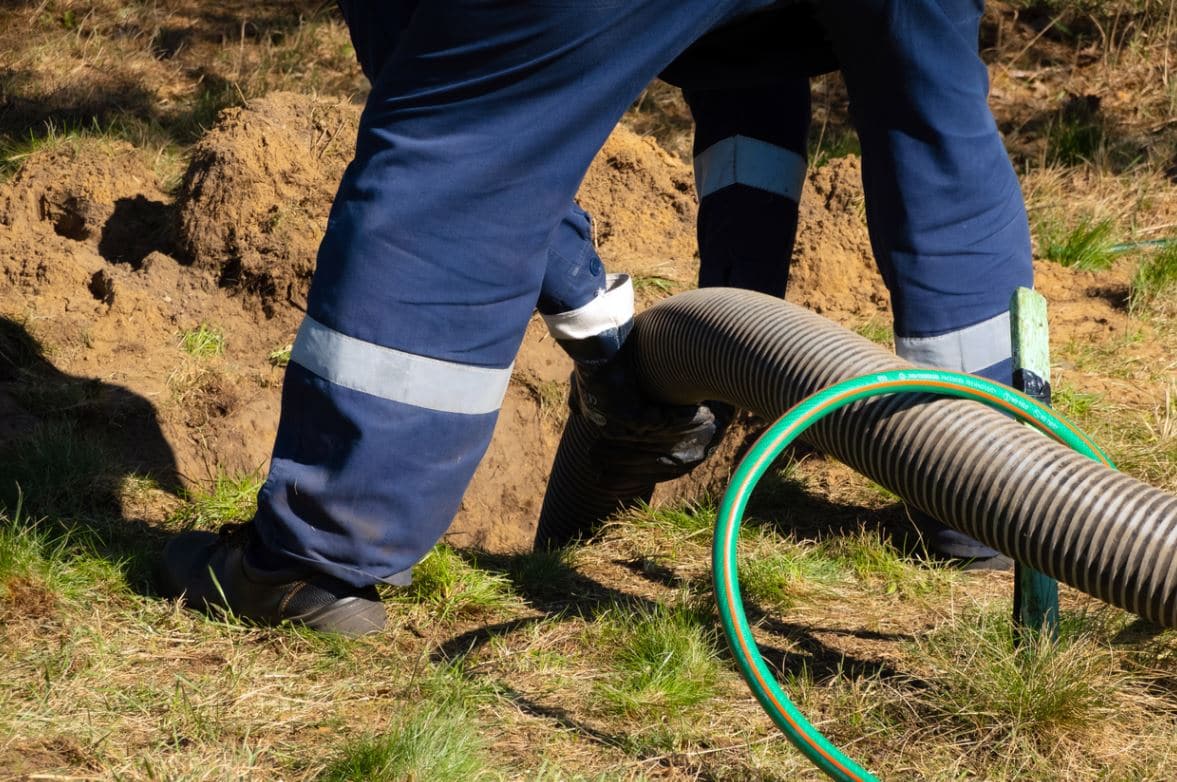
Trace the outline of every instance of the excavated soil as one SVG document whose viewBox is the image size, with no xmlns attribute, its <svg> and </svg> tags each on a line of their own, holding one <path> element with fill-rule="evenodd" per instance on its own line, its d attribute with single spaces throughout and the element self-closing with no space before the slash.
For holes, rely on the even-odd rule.
<svg viewBox="0 0 1177 782">
<path fill-rule="evenodd" d="M 332 195 L 351 151 L 359 110 L 349 103 L 277 92 L 223 115 L 196 146 L 178 192 L 165 194 L 144 154 L 121 143 L 73 140 L 36 152 L 0 191 L 0 322 L 9 332 L 31 336 L 42 348 L 21 359 L 0 339 L 0 447 L 11 445 L 62 413 L 72 396 L 27 393 L 33 380 L 45 389 L 83 385 L 92 428 L 113 452 L 108 467 L 124 474 L 153 475 L 168 491 L 211 481 L 217 474 L 264 471 L 276 428 L 282 372 L 269 356 L 291 342 L 301 316 L 307 287 Z M 570 364 L 537 321 L 531 322 L 493 442 L 450 533 L 455 543 L 502 550 L 529 543 L 563 419 L 562 389 Z M 594 215 L 601 253 L 609 267 L 690 286 L 695 276 L 694 197 L 690 168 L 648 140 L 619 127 L 592 164 L 579 198 Z M 857 159 L 844 157 L 810 173 L 788 299 L 848 325 L 889 322 L 886 292 L 871 260 Z M 1038 284 L 1052 302 L 1054 341 L 1081 340 L 1130 330 L 1124 306 L 1128 272 L 1091 276 L 1042 265 Z M 202 359 L 180 348 L 180 334 L 206 323 L 226 335 L 223 354 Z M 729 463 L 718 461 L 702 474 L 670 488 L 663 495 L 688 493 L 723 482 Z"/>
</svg>

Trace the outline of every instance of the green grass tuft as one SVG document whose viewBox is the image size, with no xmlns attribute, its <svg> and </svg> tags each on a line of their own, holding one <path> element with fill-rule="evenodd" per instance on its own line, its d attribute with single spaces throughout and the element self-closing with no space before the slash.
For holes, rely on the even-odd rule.
<svg viewBox="0 0 1177 782">
<path fill-rule="evenodd" d="M 6 509 L 11 513 L 20 502 L 31 515 L 69 518 L 88 513 L 116 510 L 117 506 L 118 479 L 110 473 L 110 458 L 97 438 L 78 429 L 70 421 L 54 421 L 40 424 L 19 440 L 6 444 L 0 451 L 0 510 Z"/>
<path fill-rule="evenodd" d="M 172 514 L 171 521 L 186 528 L 208 529 L 226 523 L 250 521 L 256 511 L 258 493 L 264 481 L 256 475 L 230 476 L 217 476 L 210 487 L 194 489 L 186 494 L 187 503 Z"/>
<path fill-rule="evenodd" d="M 714 695 L 719 670 L 718 635 L 708 616 L 688 606 L 633 608 L 618 606 L 601 619 L 605 622 L 603 642 L 612 650 L 613 664 L 610 677 L 596 688 L 601 701 L 608 711 L 644 720 L 672 717 L 680 710 L 705 701 Z"/>
<path fill-rule="evenodd" d="M 745 557 L 739 565 L 739 580 L 742 593 L 746 599 L 778 608 L 789 608 L 804 600 L 809 601 L 836 596 L 837 592 L 834 587 L 847 581 L 849 576 L 843 564 L 824 556 L 816 550 L 800 545 L 796 545 Z"/>
<path fill-rule="evenodd" d="M 643 528 L 678 535 L 684 534 L 692 536 L 712 531 L 716 523 L 718 511 L 716 506 L 711 500 L 701 500 L 678 506 L 662 506 L 654 507 L 647 505 L 639 506 L 626 514 L 621 523 L 627 527 Z"/>
<path fill-rule="evenodd" d="M 1172 302 L 1177 296 L 1177 244 L 1170 244 L 1141 263 L 1133 277 L 1130 285 L 1129 302 L 1130 311 L 1134 314 L 1165 301 Z"/>
<path fill-rule="evenodd" d="M 821 544 L 820 548 L 823 554 L 849 570 L 859 581 L 875 588 L 882 588 L 886 594 L 896 594 L 903 597 L 924 597 L 943 591 L 956 577 L 954 571 L 931 567 L 904 557 L 902 553 L 876 531 L 864 530 L 855 535 L 849 534 L 829 539 Z"/>
<path fill-rule="evenodd" d="M 1044 230 L 1043 243 L 1043 253 L 1045 258 L 1068 268 L 1073 268 L 1080 271 L 1104 271 L 1111 268 L 1117 256 L 1112 250 L 1114 225 L 1112 221 L 1107 219 L 1096 221 L 1092 219 L 1085 219 L 1077 227 L 1065 232 L 1054 229 Z"/>
<path fill-rule="evenodd" d="M 188 354 L 198 358 L 208 358 L 218 356 L 224 352 L 225 344 L 225 338 L 222 331 L 203 323 L 196 328 L 183 332 L 180 337 L 180 347 Z"/>
<path fill-rule="evenodd" d="M 485 744 L 473 714 L 459 703 L 448 700 L 423 703 L 412 708 L 387 731 L 381 734 L 370 734 L 350 742 L 336 751 L 337 757 L 319 778 L 320 782 L 400 782 L 407 779 L 416 782 L 449 782 L 453 780 L 473 780 L 485 775 L 489 769 L 484 756 Z"/>
<path fill-rule="evenodd" d="M 405 599 L 428 607 L 437 621 L 465 618 L 503 610 L 515 604 L 515 596 L 507 577 L 481 569 L 467 562 L 448 546 L 439 543 L 413 570 L 413 584 L 404 593 Z"/>
</svg>

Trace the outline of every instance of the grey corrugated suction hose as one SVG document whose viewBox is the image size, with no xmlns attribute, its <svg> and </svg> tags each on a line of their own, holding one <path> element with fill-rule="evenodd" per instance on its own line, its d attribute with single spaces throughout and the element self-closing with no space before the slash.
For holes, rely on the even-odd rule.
<svg viewBox="0 0 1177 782">
<path fill-rule="evenodd" d="M 1068 585 L 1165 626 L 1177 626 L 1177 497 L 1095 463 L 977 403 L 899 394 L 858 403 L 818 423 L 805 435 L 807 440 L 941 521 Z M 677 295 L 640 314 L 634 328 L 641 381 L 653 396 L 679 405 L 717 398 L 774 419 L 802 399 L 841 380 L 910 365 L 864 339 L 815 314 L 763 294 L 740 290 L 711 288 Z M 611 513 L 648 496 L 649 487 L 603 486 L 587 463 L 594 430 L 574 415 L 561 444 L 542 512 L 537 542 L 559 542 L 592 529 Z"/>
</svg>

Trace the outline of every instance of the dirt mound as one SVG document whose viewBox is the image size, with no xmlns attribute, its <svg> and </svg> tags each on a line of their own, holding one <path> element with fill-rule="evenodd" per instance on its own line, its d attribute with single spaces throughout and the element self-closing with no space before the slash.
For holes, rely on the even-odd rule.
<svg viewBox="0 0 1177 782">
<path fill-rule="evenodd" d="M 611 266 L 636 275 L 664 276 L 686 283 L 694 278 L 697 253 L 694 230 L 696 206 L 692 172 L 690 168 L 666 152 L 651 139 L 642 137 L 623 127 L 617 127 L 588 170 L 577 197 L 580 204 L 593 216 L 597 244 L 603 259 Z"/>
<path fill-rule="evenodd" d="M 360 110 L 350 103 L 279 92 L 222 113 L 215 127 L 195 146 L 178 203 L 180 249 L 197 267 L 214 272 L 224 283 L 239 284 L 261 293 L 268 307 L 274 298 L 301 301 L 313 270 L 317 249 L 342 172 L 352 155 Z"/>
<path fill-rule="evenodd" d="M 860 159 L 852 156 L 837 159 L 809 173 L 801 202 L 798 233 L 790 275 L 788 299 L 840 322 L 876 318 L 889 319 L 889 300 L 885 286 L 875 264 L 866 225 Z"/>
</svg>

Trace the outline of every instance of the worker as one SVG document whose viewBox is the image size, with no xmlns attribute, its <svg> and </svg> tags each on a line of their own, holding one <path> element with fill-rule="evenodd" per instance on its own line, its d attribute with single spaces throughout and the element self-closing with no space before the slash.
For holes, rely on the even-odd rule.
<svg viewBox="0 0 1177 782">
<path fill-rule="evenodd" d="M 254 622 L 300 621 L 314 628 L 352 634 L 377 630 L 385 620 L 374 583 L 405 583 L 411 568 L 443 534 L 489 441 L 522 334 L 543 290 L 562 232 L 573 230 L 571 200 L 593 156 L 638 91 L 707 33 L 771 20 L 782 4 L 766 0 L 546 0 L 532 4 L 437 0 L 414 9 L 401 37 L 374 76 L 356 148 L 333 207 L 283 390 L 282 412 L 269 473 L 252 523 L 223 536 L 194 530 L 169 541 L 161 563 L 161 590 L 200 608 L 220 606 Z M 827 0 L 815 7 L 847 80 L 862 145 L 872 242 L 892 294 L 900 350 L 919 361 L 1008 376 L 1008 326 L 1000 334 L 1010 290 L 1028 283 L 1028 232 L 1018 186 L 986 105 L 987 75 L 975 52 L 979 3 L 969 0 Z M 547 318 L 568 343 L 615 329 L 613 343 L 624 349 L 626 282 L 614 279 L 591 300 Z M 719 427 L 697 408 L 677 423 L 692 448 Z M 608 375 L 605 362 L 583 363 L 586 386 Z M 585 414 L 610 414 L 609 400 L 595 411 L 591 392 Z M 585 273 L 595 274 L 594 256 L 584 253 Z M 746 170 L 733 158 L 734 185 Z M 348 16 L 354 33 L 365 16 Z"/>
</svg>

